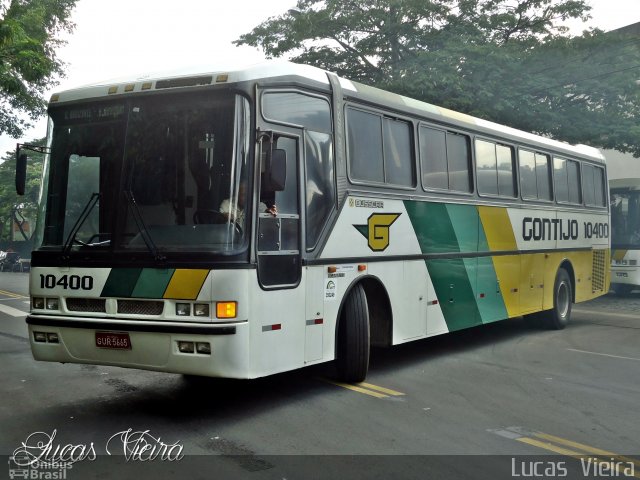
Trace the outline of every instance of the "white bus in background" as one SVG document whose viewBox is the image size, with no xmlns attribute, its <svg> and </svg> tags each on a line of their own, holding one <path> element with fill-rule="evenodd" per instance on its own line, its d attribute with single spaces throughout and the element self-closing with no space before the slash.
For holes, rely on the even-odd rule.
<svg viewBox="0 0 640 480">
<path fill-rule="evenodd" d="M 610 189 L 612 244 L 611 287 L 617 294 L 626 295 L 636 289 L 640 289 L 640 178 L 627 178 L 625 179 L 616 179 L 609 182 Z"/>
</svg>

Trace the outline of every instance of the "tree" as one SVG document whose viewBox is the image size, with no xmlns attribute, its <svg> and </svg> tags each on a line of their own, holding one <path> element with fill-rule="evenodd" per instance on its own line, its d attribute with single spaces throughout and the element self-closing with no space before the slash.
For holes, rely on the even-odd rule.
<svg viewBox="0 0 640 480">
<path fill-rule="evenodd" d="M 57 37 L 62 31 L 71 32 L 74 26 L 70 19 L 70 14 L 77 0 L 0 0 L 0 134 L 8 134 L 15 138 L 21 137 L 25 129 L 31 126 L 30 122 L 44 114 L 46 105 L 44 92 L 57 84 L 57 78 L 63 75 L 63 64 L 57 57 L 55 51 L 63 42 Z"/>
<path fill-rule="evenodd" d="M 299 0 L 295 11 L 268 19 L 234 42 L 261 48 L 268 57 L 288 56 L 294 61 L 318 66 L 348 78 L 482 118 L 573 143 L 583 143 L 640 154 L 638 115 L 640 104 L 636 80 L 640 75 L 640 46 L 636 39 L 589 29 L 579 36 L 570 36 L 560 22 L 572 18 L 587 19 L 590 7 L 582 0 Z"/>
<path fill-rule="evenodd" d="M 34 230 L 40 189 L 44 155 L 36 152 L 28 151 L 29 160 L 27 168 L 27 178 L 24 196 L 17 196 L 15 189 L 15 177 L 16 161 L 15 152 L 7 152 L 0 160 L 0 194 L 0 241 L 11 240 L 12 220 L 28 219 L 31 225 L 31 233 Z M 31 143 L 35 145 L 46 145 L 46 139 L 41 139 Z"/>
</svg>

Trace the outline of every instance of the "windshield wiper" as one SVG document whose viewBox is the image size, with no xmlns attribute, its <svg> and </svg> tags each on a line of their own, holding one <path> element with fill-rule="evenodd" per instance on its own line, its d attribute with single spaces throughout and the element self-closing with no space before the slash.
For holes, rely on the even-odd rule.
<svg viewBox="0 0 640 480">
<path fill-rule="evenodd" d="M 156 261 L 162 261 L 167 260 L 165 256 L 159 253 L 157 247 L 153 241 L 144 222 L 138 206 L 135 199 L 130 191 L 124 191 L 125 198 L 131 207 L 132 214 L 137 227 L 144 242 L 150 252 Z"/>
<path fill-rule="evenodd" d="M 91 196 L 80 215 L 74 224 L 64 245 L 62 253 L 67 257 L 74 243 L 76 235 L 101 197 L 101 193 L 94 192 Z M 87 246 L 95 246 L 92 244 L 87 244 L 82 242 L 78 242 L 82 245 Z"/>
</svg>

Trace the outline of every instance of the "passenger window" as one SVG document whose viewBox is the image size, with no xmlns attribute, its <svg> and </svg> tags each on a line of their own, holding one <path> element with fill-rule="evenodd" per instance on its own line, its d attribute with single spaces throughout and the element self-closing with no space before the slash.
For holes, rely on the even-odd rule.
<svg viewBox="0 0 640 480">
<path fill-rule="evenodd" d="M 405 186 L 411 187 L 415 186 L 415 166 L 411 133 L 411 123 L 354 109 L 348 109 L 347 114 L 348 144 L 350 175 L 353 180 L 359 180 L 385 183 L 390 185 Z"/>
<path fill-rule="evenodd" d="M 483 140 L 476 140 L 475 144 L 476 154 L 476 170 L 479 192 L 484 194 L 514 197 L 516 192 L 513 171 L 514 156 L 512 147 L 510 147 Z"/>
<path fill-rule="evenodd" d="M 349 109 L 347 114 L 348 146 L 350 176 L 355 180 L 378 182 L 384 183 L 384 176 L 382 134 L 381 116 L 353 109 Z"/>
<path fill-rule="evenodd" d="M 415 186 L 415 165 L 413 153 L 413 146 L 411 140 L 410 124 L 408 122 L 396 120 L 388 118 L 384 118 L 384 154 L 385 176 L 386 183 L 411 187 Z"/>
<path fill-rule="evenodd" d="M 577 204 L 581 203 L 580 180 L 580 172 L 578 162 L 566 159 L 556 157 L 554 160 L 554 171 L 556 194 L 556 200 L 559 202 L 564 202 Z"/>
<path fill-rule="evenodd" d="M 549 158 L 547 155 L 523 149 L 519 149 L 519 156 L 520 186 L 523 198 L 543 200 L 547 201 L 552 199 L 551 192 L 551 175 Z"/>
<path fill-rule="evenodd" d="M 583 164 L 583 190 L 585 205 L 594 206 L 606 206 L 606 200 L 604 185 L 604 171 L 602 168 L 586 164 Z"/>
<path fill-rule="evenodd" d="M 420 158 L 422 169 L 422 179 L 423 187 L 428 189 L 435 188 L 463 192 L 472 192 L 472 185 L 470 171 L 470 141 L 467 135 L 444 131 L 424 126 L 419 128 Z"/>
</svg>

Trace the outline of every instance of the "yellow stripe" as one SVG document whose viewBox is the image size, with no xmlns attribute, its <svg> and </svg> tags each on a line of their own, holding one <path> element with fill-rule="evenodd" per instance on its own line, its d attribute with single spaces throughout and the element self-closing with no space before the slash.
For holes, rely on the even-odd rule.
<svg viewBox="0 0 640 480">
<path fill-rule="evenodd" d="M 564 455 L 579 458 L 583 455 L 581 453 L 551 444 L 551 443 L 544 442 L 527 437 L 521 437 L 516 439 L 517 441 L 541 448 L 550 451 Z"/>
<path fill-rule="evenodd" d="M 634 463 L 634 465 L 640 466 L 640 461 L 630 458 L 618 455 L 612 452 L 593 447 L 552 435 L 543 433 L 535 433 L 534 436 L 558 443 L 575 448 L 580 449 L 588 453 L 599 455 L 609 456 L 621 461 Z"/>
<path fill-rule="evenodd" d="M 8 296 L 14 298 L 30 298 L 26 296 L 25 296 L 15 293 L 2 290 L 0 290 L 0 294 Z"/>
<path fill-rule="evenodd" d="M 209 270 L 176 269 L 162 298 L 169 299 L 180 299 L 195 300 L 197 297 L 209 273 Z"/>
<path fill-rule="evenodd" d="M 489 247 L 491 251 L 513 251 L 517 250 L 517 245 L 508 213 L 507 209 L 502 207 L 489 207 L 479 206 L 478 211 Z"/>
<path fill-rule="evenodd" d="M 551 435 L 536 432 L 535 436 L 557 442 L 565 445 L 584 450 L 591 453 L 608 456 L 623 462 L 629 462 L 637 464 L 637 461 L 626 457 L 619 456 L 615 454 L 599 449 Z M 578 459 L 583 459 L 587 456 L 583 453 L 558 446 L 551 443 L 541 441 L 527 437 L 520 437 L 515 440 L 546 450 L 563 455 Z M 604 459 L 596 458 L 593 462 L 610 465 L 611 461 L 610 458 Z M 640 479 L 640 473 L 634 472 L 633 476 Z M 614 467 L 618 473 L 623 473 L 615 464 Z"/>
<path fill-rule="evenodd" d="M 401 396 L 405 395 L 404 393 L 396 391 L 383 387 L 375 385 L 368 383 L 363 382 L 356 385 L 361 386 L 362 386 L 372 390 L 375 390 L 389 395 L 396 396 Z"/>
<path fill-rule="evenodd" d="M 624 249 L 622 250 L 614 250 L 613 257 L 614 260 L 619 261 L 623 260 L 623 259 L 626 254 L 628 250 Z"/>
<path fill-rule="evenodd" d="M 388 395 L 387 395 L 363 388 L 355 385 L 347 384 L 339 382 L 335 382 L 327 379 L 322 379 L 325 381 L 334 385 L 347 389 L 368 395 L 378 398 L 388 398 Z"/>
</svg>

